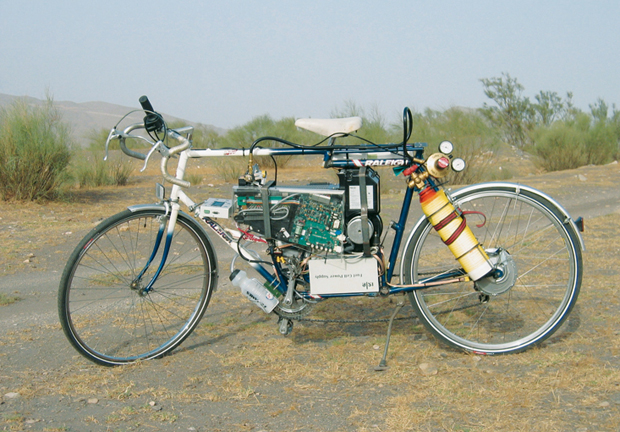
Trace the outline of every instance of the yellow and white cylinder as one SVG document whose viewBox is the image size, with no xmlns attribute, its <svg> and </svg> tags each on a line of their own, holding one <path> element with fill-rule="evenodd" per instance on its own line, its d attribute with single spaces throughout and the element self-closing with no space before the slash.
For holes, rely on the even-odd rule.
<svg viewBox="0 0 620 432">
<path fill-rule="evenodd" d="M 428 186 L 420 192 L 420 201 L 423 211 L 432 225 L 471 279 L 475 281 L 489 273 L 492 269 L 488 256 L 467 224 L 465 220 L 450 201 L 443 190 L 436 191 Z"/>
</svg>

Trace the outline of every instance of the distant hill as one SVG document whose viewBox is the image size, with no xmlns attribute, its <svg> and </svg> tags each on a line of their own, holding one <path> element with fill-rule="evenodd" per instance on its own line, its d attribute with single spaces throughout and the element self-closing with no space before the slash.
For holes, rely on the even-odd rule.
<svg viewBox="0 0 620 432">
<path fill-rule="evenodd" d="M 72 136 L 77 144 L 87 145 L 86 138 L 89 132 L 93 130 L 98 130 L 102 128 L 109 129 L 115 125 L 123 116 L 137 107 L 128 107 L 102 102 L 94 102 L 76 103 L 68 101 L 58 101 L 54 100 L 54 105 L 62 115 L 64 122 L 70 125 Z M 10 104 L 16 99 L 21 99 L 26 100 L 28 104 L 35 105 L 41 105 L 45 101 L 31 97 L 22 97 L 0 94 L 0 107 Z M 191 122 L 161 113 L 163 114 L 167 122 L 177 121 L 182 122 L 188 125 L 198 126 L 196 122 Z M 137 112 L 130 116 L 131 122 L 138 122 L 142 121 L 143 113 Z M 226 130 L 210 125 L 202 125 L 213 130 L 222 133 Z"/>
</svg>

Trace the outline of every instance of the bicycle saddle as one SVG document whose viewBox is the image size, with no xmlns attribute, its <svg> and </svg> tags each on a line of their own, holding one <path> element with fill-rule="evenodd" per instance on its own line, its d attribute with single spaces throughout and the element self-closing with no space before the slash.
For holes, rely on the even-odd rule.
<svg viewBox="0 0 620 432">
<path fill-rule="evenodd" d="M 348 118 L 324 119 L 303 118 L 295 121 L 295 126 L 311 131 L 324 136 L 342 136 L 358 130 L 362 127 L 362 117 L 350 117 Z"/>
</svg>

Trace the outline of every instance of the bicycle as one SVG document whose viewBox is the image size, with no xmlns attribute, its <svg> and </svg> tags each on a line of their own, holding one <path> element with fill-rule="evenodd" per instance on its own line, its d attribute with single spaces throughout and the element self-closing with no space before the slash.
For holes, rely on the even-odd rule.
<svg viewBox="0 0 620 432">
<path fill-rule="evenodd" d="M 280 333 L 290 334 L 293 322 L 306 316 L 315 304 L 336 297 L 407 295 L 418 319 L 437 339 L 457 349 L 482 354 L 518 353 L 548 338 L 563 324 L 576 302 L 582 281 L 583 219 L 574 220 L 554 199 L 528 186 L 502 182 L 475 184 L 449 193 L 440 184 L 449 171 L 465 169 L 465 161 L 452 155 L 453 145 L 446 140 L 439 145 L 439 151 L 425 158 L 426 143 L 410 143 L 413 120 L 410 109 L 403 110 L 403 143 L 375 145 L 356 134 L 362 119 L 299 119 L 295 125 L 326 137 L 314 146 L 304 146 L 275 137 L 258 138 L 249 148 L 193 149 L 191 127 L 170 130 L 145 96 L 139 99 L 146 117 L 122 130 L 112 128 L 105 147 L 116 140 L 126 155 L 143 160 L 145 169 L 154 152 L 161 154 L 161 174 L 172 185 L 168 199 L 161 183 L 156 185 L 157 204 L 134 205 L 102 222 L 81 240 L 67 262 L 59 287 L 58 308 L 63 331 L 77 352 L 100 365 L 116 365 L 162 357 L 182 343 L 198 325 L 217 286 L 219 272 L 215 248 L 200 219 L 212 234 L 234 250 L 230 278 L 246 296 L 266 312 L 278 314 Z M 190 185 L 184 178 L 188 159 L 209 157 L 247 157 L 248 169 L 233 188 L 232 199 L 212 198 L 195 203 L 184 191 Z M 324 168 L 337 170 L 339 184 L 312 184 L 305 186 L 279 186 L 276 178 L 268 182 L 254 157 L 321 155 Z M 405 178 L 405 191 L 399 219 L 384 229 L 381 213 L 380 177 L 375 167 L 390 167 Z M 408 215 L 414 194 L 418 192 L 425 216 L 419 219 L 403 244 Z M 249 277 L 235 266 L 238 258 L 250 265 L 264 281 Z M 127 147 L 127 140 L 145 141 L 152 147 L 146 154 Z M 168 161 L 178 157 L 175 176 L 168 173 Z M 402 302 L 391 317 L 382 366 L 385 362 L 392 322 Z M 390 229 L 394 234 L 388 256 L 384 243 Z M 339 144 L 344 137 L 358 138 L 357 144 Z M 266 142 L 277 142 L 279 147 L 260 145 Z M 179 209 L 184 203 L 189 213 Z"/>
</svg>

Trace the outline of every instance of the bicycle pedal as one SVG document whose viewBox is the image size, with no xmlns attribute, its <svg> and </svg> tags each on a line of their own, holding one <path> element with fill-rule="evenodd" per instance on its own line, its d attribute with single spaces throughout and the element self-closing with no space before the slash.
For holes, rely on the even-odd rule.
<svg viewBox="0 0 620 432">
<path fill-rule="evenodd" d="M 280 318 L 279 322 L 279 332 L 283 335 L 285 336 L 291 334 L 291 333 L 293 329 L 293 321 L 286 318 Z"/>
</svg>

